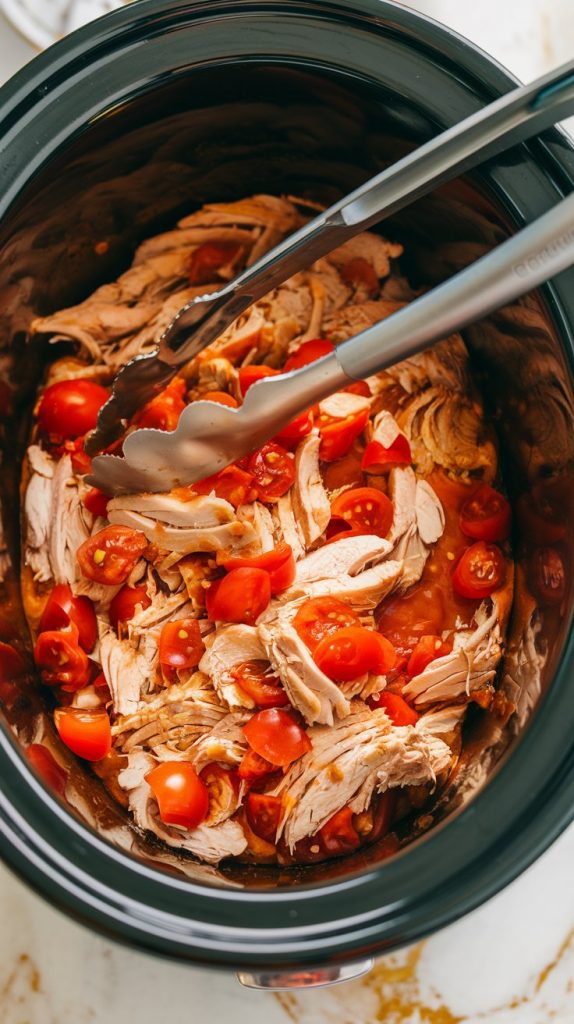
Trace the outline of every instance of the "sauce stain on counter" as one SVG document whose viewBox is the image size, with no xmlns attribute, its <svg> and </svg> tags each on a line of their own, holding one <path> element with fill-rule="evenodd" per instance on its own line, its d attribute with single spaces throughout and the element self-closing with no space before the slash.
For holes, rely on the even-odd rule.
<svg viewBox="0 0 574 1024">
<path fill-rule="evenodd" d="M 295 1024 L 478 1024 L 482 1022 L 494 1024 L 498 1018 L 507 1020 L 509 1014 L 516 1010 L 516 1024 L 522 1024 L 521 1010 L 528 1006 L 545 1013 L 545 1020 L 551 1021 L 558 1009 L 538 1000 L 550 978 L 568 955 L 574 952 L 574 928 L 561 945 L 556 955 L 529 984 L 527 991 L 514 997 L 509 1001 L 482 1012 L 460 1016 L 449 1008 L 440 993 L 426 982 L 423 986 L 419 968 L 425 943 L 420 943 L 403 953 L 392 954 L 378 962 L 370 973 L 362 979 L 332 989 L 309 992 L 277 993 L 276 998 L 288 1018 Z M 566 978 L 564 989 L 565 994 L 572 990 L 572 978 Z"/>
<path fill-rule="evenodd" d="M 31 1001 L 35 1001 L 37 996 L 43 996 L 42 981 L 40 972 L 35 962 L 28 954 L 22 953 L 17 957 L 14 965 L 0 987 L 0 1022 L 10 1024 L 15 1019 L 11 1014 L 17 1012 L 23 1024 L 26 1019 L 22 1016 L 30 1007 Z"/>
</svg>

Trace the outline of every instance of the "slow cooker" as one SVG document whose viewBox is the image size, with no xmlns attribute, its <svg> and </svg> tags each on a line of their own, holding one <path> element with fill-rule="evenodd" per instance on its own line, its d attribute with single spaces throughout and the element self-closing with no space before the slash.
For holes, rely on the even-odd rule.
<svg viewBox="0 0 574 1024">
<path fill-rule="evenodd" d="M 136 244 L 205 202 L 261 192 L 303 195 L 329 204 L 408 150 L 513 87 L 513 77 L 468 42 L 431 21 L 383 0 L 142 0 L 64 39 L 33 61 L 0 91 L 0 366 L 9 372 L 10 390 L 3 390 L 2 557 L 5 573 L 0 606 L 0 639 L 30 648 L 18 592 L 18 472 L 35 389 L 50 351 L 27 340 L 31 317 L 71 304 L 125 269 Z M 562 543 L 568 593 L 560 607 L 538 607 L 528 588 L 532 539 L 516 536 L 518 565 L 515 610 L 502 684 L 518 710 L 505 728 L 477 715 L 466 745 L 468 755 L 450 788 L 410 831 L 398 856 L 383 860 L 375 847 L 336 862 L 296 869 L 221 866 L 218 870 L 166 851 L 135 831 L 88 770 L 73 764 L 66 803 L 43 785 L 25 756 L 25 747 L 42 735 L 54 737 L 33 672 L 15 688 L 3 679 L 0 745 L 2 856 L 22 878 L 66 913 L 115 939 L 182 961 L 239 971 L 246 983 L 267 986 L 317 984 L 358 974 L 375 956 L 438 929 L 487 899 L 527 867 L 565 829 L 574 807 L 574 735 L 571 560 L 568 537 Z M 573 358 L 574 272 L 569 271 L 521 303 L 466 332 L 478 381 L 498 426 L 508 489 L 522 504 L 542 481 L 558 482 L 562 507 L 574 510 Z M 554 129 L 417 203 L 384 226 L 385 234 L 406 244 L 408 277 L 422 287 L 438 282 L 553 205 L 574 186 L 574 152 L 567 137 Z"/>
</svg>

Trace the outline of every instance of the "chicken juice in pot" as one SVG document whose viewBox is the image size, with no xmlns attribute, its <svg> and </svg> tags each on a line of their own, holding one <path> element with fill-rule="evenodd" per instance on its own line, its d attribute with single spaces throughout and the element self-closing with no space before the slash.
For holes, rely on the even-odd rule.
<svg viewBox="0 0 574 1024">
<path fill-rule="evenodd" d="M 153 347 L 175 313 L 195 296 L 217 288 L 313 216 L 312 203 L 294 198 L 259 195 L 241 201 L 208 205 L 138 247 L 131 268 L 78 305 L 34 320 L 31 332 L 64 343 L 64 354 L 50 365 L 38 402 L 24 469 L 23 592 L 39 670 L 55 698 L 54 722 L 62 741 L 100 775 L 140 829 L 213 865 L 229 858 L 287 865 L 327 860 L 382 839 L 384 855 L 399 849 L 396 825 L 424 805 L 456 773 L 465 719 L 472 705 L 505 722 L 514 708 L 496 687 L 513 595 L 510 505 L 502 494 L 495 437 L 470 374 L 468 354 L 461 336 L 452 336 L 426 352 L 323 400 L 258 450 L 207 480 L 163 494 L 133 494 L 112 498 L 87 484 L 90 462 L 82 446 L 121 364 Z M 185 368 L 129 425 L 173 430 L 186 404 L 201 398 L 236 406 L 260 377 L 305 365 L 409 301 L 415 294 L 401 271 L 402 245 L 365 232 L 260 300 Z"/>
</svg>

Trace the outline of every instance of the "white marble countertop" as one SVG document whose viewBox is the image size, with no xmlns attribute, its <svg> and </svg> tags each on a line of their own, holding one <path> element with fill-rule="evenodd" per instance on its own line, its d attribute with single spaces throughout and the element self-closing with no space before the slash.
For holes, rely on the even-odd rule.
<svg viewBox="0 0 574 1024">
<path fill-rule="evenodd" d="M 423 943 L 379 961 L 373 973 L 365 979 L 328 990 L 283 996 L 241 990 L 233 977 L 176 965 L 123 949 L 67 920 L 0 868 L 0 1024 L 124 1024 L 135 1019 L 141 1024 L 156 1024 L 167 1016 L 176 1021 L 216 1022 L 231 1018 L 239 1024 L 438 1024 L 571 1024 L 574 1020 L 574 826 L 529 871 L 482 908 Z M 526 80 L 571 57 L 574 34 L 574 5 L 571 0 L 440 0 L 419 0 L 410 4 L 463 32 Z M 9 28 L 0 15 L 0 82 L 33 56 L 33 50 Z"/>
</svg>

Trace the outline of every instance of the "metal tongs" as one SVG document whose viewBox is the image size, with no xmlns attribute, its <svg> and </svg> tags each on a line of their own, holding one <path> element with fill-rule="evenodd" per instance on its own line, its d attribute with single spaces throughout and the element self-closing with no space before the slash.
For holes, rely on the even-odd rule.
<svg viewBox="0 0 574 1024">
<path fill-rule="evenodd" d="M 412 355 L 531 290 L 574 263 L 574 193 L 516 235 L 437 288 L 343 344 L 332 353 L 299 370 L 261 380 L 250 388 L 242 406 L 236 410 L 208 401 L 196 401 L 184 409 L 175 432 L 141 428 L 128 435 L 123 446 L 123 456 L 99 455 L 93 459 L 90 482 L 115 495 L 135 491 L 163 491 L 208 477 L 274 436 L 301 412 L 352 381 L 362 379 Z M 99 413 L 97 427 L 85 444 L 92 456 L 121 436 L 133 414 L 167 385 L 180 367 L 218 337 L 253 302 L 342 243 L 450 179 L 574 113 L 574 65 L 574 60 L 531 84 L 516 89 L 433 139 L 377 176 L 307 224 L 219 291 L 197 298 L 181 310 L 163 336 L 156 352 L 130 360 L 116 375 L 111 397 Z"/>
</svg>

